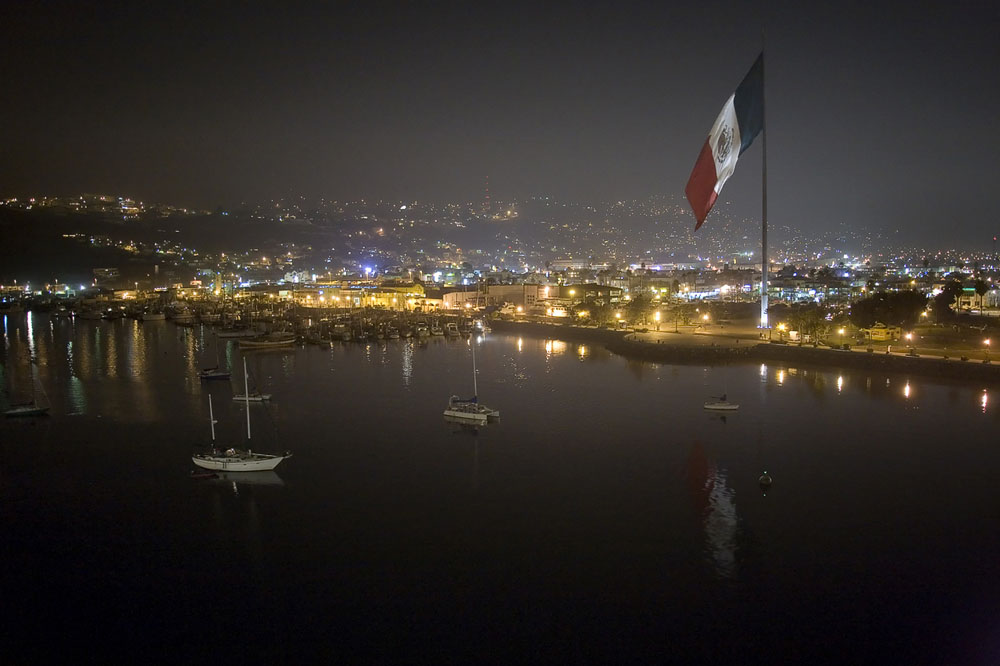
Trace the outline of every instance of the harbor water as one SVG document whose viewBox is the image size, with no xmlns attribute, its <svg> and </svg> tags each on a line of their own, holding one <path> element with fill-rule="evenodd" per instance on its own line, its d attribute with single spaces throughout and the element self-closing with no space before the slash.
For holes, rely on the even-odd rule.
<svg viewBox="0 0 1000 666">
<path fill-rule="evenodd" d="M 557 662 L 810 663 L 843 654 L 843 662 L 994 664 L 1000 659 L 1000 441 L 1000 391 L 995 387 L 788 364 L 662 365 L 631 361 L 594 345 L 508 335 L 337 344 L 245 353 L 252 384 L 274 398 L 249 407 L 253 450 L 294 453 L 273 472 L 192 480 L 191 454 L 210 446 L 209 394 L 219 447 L 246 445 L 246 406 L 231 399 L 244 388 L 239 343 L 214 338 L 211 327 L 178 327 L 169 322 L 77 321 L 30 313 L 2 317 L 2 406 L 32 398 L 50 403 L 50 416 L 0 421 L 0 586 L 6 618 L 0 627 L 5 664 L 113 659 L 161 662 Z M 450 395 L 472 396 L 472 344 L 475 348 L 479 400 L 501 412 L 500 420 L 474 430 L 441 418 Z M 201 382 L 197 371 L 218 362 L 234 370 L 229 381 Z M 724 393 L 741 408 L 723 415 L 702 409 L 705 401 Z M 762 490 L 759 479 L 766 470 L 774 483 Z"/>
</svg>

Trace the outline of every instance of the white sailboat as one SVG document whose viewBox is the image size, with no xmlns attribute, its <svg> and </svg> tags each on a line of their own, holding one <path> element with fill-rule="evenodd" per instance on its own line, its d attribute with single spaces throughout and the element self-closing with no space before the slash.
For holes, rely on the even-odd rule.
<svg viewBox="0 0 1000 666">
<path fill-rule="evenodd" d="M 499 411 L 478 403 L 477 373 L 475 361 L 475 340 L 471 340 L 472 356 L 473 378 L 474 395 L 470 398 L 462 398 L 453 394 L 449 399 L 448 405 L 443 413 L 445 418 L 479 424 L 485 424 L 490 419 L 498 419 L 500 415 Z"/>
<path fill-rule="evenodd" d="M 254 391 L 241 394 L 233 394 L 233 401 L 247 401 L 255 403 L 261 403 L 270 400 L 272 394 L 260 392 L 255 386 Z M 245 375 L 246 375 L 246 365 L 244 361 Z M 245 386 L 247 384 L 247 377 L 245 376 Z"/>
<path fill-rule="evenodd" d="M 50 404 L 48 398 L 40 381 L 36 377 L 34 364 L 29 362 L 32 376 L 32 387 L 31 400 L 28 402 L 13 404 L 4 412 L 5 417 L 23 417 L 47 415 L 50 408 Z M 35 388 L 36 382 L 44 400 L 38 401 Z"/>
<path fill-rule="evenodd" d="M 215 380 L 228 379 L 231 377 L 231 373 L 228 369 L 221 367 L 219 356 L 219 343 L 216 339 L 216 366 L 212 367 L 206 367 L 199 371 L 199 378 L 206 380 Z"/>
<path fill-rule="evenodd" d="M 251 439 L 250 420 L 250 399 L 245 399 L 247 418 L 247 442 L 248 446 L 246 450 L 230 448 L 220 452 L 215 446 L 215 435 L 214 426 L 215 422 L 212 412 L 211 396 L 209 396 L 210 416 L 212 427 L 212 452 L 205 454 L 196 454 L 192 456 L 192 462 L 202 468 L 216 471 L 237 472 L 255 472 L 272 470 L 285 459 L 291 457 L 291 452 L 287 451 L 281 455 L 255 453 L 248 447 Z M 245 388 L 245 394 L 249 396 L 246 367 L 246 362 L 244 358 Z"/>
<path fill-rule="evenodd" d="M 715 411 L 734 411 L 739 409 L 739 404 L 730 402 L 727 400 L 727 396 L 725 393 L 721 396 L 715 397 L 713 396 L 711 400 L 704 403 L 704 409 Z"/>
</svg>

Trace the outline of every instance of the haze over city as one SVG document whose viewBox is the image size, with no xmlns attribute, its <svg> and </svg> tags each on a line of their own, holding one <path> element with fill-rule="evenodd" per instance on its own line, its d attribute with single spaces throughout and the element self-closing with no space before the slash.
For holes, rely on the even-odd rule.
<svg viewBox="0 0 1000 666">
<path fill-rule="evenodd" d="M 662 5 L 377 4 L 329 7 L 215 5 L 198 7 L 9 3 L 1 11 L 0 71 L 6 86 L 0 129 L 6 157 L 0 167 L 0 197 L 108 192 L 175 205 L 213 209 L 283 197 L 479 202 L 487 189 L 502 201 L 545 195 L 585 205 L 681 193 L 700 146 L 719 108 L 762 48 L 762 28 L 766 29 L 770 221 L 811 233 L 844 224 L 858 231 L 901 232 L 917 242 L 982 247 L 997 231 L 991 164 L 1000 144 L 995 119 L 982 112 L 1000 104 L 995 83 L 997 9 L 992 3 L 964 2 L 929 8 L 900 3 L 762 4 L 702 2 Z M 760 145 L 753 146 L 722 194 L 737 219 L 760 219 Z"/>
</svg>

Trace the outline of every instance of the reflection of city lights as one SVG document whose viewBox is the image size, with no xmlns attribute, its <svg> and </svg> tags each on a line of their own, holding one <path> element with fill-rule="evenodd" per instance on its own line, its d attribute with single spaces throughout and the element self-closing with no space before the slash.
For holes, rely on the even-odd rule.
<svg viewBox="0 0 1000 666">
<path fill-rule="evenodd" d="M 911 393 L 910 384 L 907 382 L 904 387 L 903 393 L 906 398 L 909 398 Z"/>
<path fill-rule="evenodd" d="M 777 377 L 777 381 L 779 385 L 784 383 L 785 374 L 784 370 L 780 370 L 778 373 Z"/>
<path fill-rule="evenodd" d="M 523 347 L 523 339 L 519 337 L 517 340 L 517 348 L 519 352 L 522 351 Z"/>
<path fill-rule="evenodd" d="M 589 350 L 588 349 L 585 345 L 580 345 L 578 348 L 578 353 L 581 359 L 585 358 L 587 355 Z"/>
<path fill-rule="evenodd" d="M 767 374 L 767 365 L 762 363 L 760 367 L 760 375 L 762 378 L 766 378 Z"/>
<path fill-rule="evenodd" d="M 839 394 L 842 391 L 843 383 L 843 376 L 838 376 L 837 383 L 837 388 Z"/>
<path fill-rule="evenodd" d="M 985 413 L 987 407 L 988 401 L 988 392 L 984 391 L 981 398 L 981 403 L 982 411 Z"/>
</svg>

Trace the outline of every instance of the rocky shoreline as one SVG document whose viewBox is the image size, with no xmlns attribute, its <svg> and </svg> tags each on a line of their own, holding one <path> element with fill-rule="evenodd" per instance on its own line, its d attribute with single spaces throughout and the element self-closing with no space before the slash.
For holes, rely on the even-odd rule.
<svg viewBox="0 0 1000 666">
<path fill-rule="evenodd" d="M 563 340 L 603 344 L 609 351 L 631 359 L 674 364 L 713 364 L 737 362 L 775 362 L 803 364 L 833 368 L 854 369 L 1000 384 L 1000 364 L 995 365 L 973 360 L 969 361 L 879 353 L 873 353 L 781 344 L 750 342 L 742 345 L 722 344 L 686 344 L 682 342 L 659 344 L 637 340 L 627 332 L 603 329 L 532 322 L 495 321 L 490 323 L 494 331 L 557 338 Z"/>
</svg>

